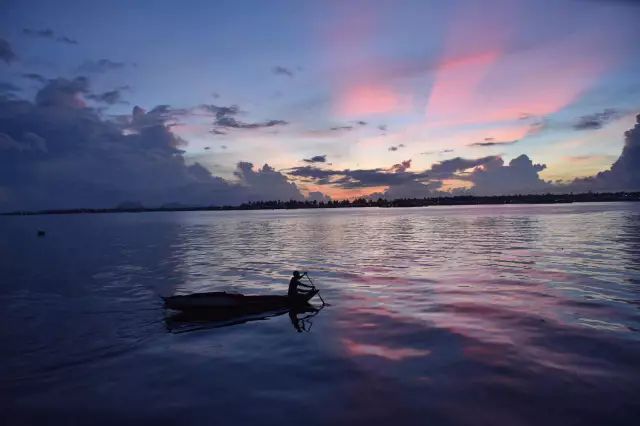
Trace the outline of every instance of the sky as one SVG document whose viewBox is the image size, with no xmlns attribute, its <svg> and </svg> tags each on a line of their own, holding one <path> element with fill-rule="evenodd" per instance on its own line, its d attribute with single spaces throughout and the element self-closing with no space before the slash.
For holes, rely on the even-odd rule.
<svg viewBox="0 0 640 426">
<path fill-rule="evenodd" d="M 640 2 L 616 0 L 404 1 L 55 1 L 0 1 L 0 210 L 45 208 L 110 207 L 126 201 L 148 205 L 179 204 L 217 205 L 264 199 L 342 199 L 362 196 L 393 198 L 467 194 L 501 194 L 550 192 L 640 190 L 640 43 Z"/>
</svg>

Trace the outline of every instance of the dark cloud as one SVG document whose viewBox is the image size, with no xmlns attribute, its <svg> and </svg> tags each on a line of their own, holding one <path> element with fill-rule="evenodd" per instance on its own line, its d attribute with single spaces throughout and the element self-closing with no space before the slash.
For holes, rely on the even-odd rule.
<svg viewBox="0 0 640 426">
<path fill-rule="evenodd" d="M 475 167 L 482 166 L 495 161 L 500 160 L 500 157 L 494 156 L 487 156 L 476 159 L 467 159 L 460 157 L 458 157 L 442 161 L 434 164 L 428 172 L 428 176 L 433 177 L 441 178 L 440 179 L 452 177 L 455 173 L 467 170 Z"/>
<path fill-rule="evenodd" d="M 215 99 L 221 98 L 220 97 L 221 95 L 220 94 L 216 92 L 212 92 L 211 96 Z"/>
<path fill-rule="evenodd" d="M 91 61 L 86 61 L 77 69 L 81 72 L 98 74 L 96 73 L 104 73 L 109 71 L 113 71 L 121 69 L 125 67 L 127 63 L 114 61 L 104 58 L 99 60 Z"/>
<path fill-rule="evenodd" d="M 605 190 L 609 191 L 632 190 L 640 190 L 640 113 L 636 117 L 636 123 L 633 128 L 625 132 L 625 143 L 621 154 L 619 157 L 608 170 L 600 172 L 596 176 L 584 179 L 576 179 L 569 187 L 578 190 Z"/>
<path fill-rule="evenodd" d="M 322 169 L 311 166 L 293 168 L 288 173 L 292 176 L 310 183 L 331 185 L 342 188 L 363 188 L 381 186 L 387 187 L 386 191 L 370 194 L 371 198 L 383 197 L 390 199 L 458 194 L 497 195 L 556 192 L 582 192 L 591 190 L 604 191 L 636 191 L 640 189 L 640 114 L 636 118 L 637 125 L 625 133 L 625 145 L 620 156 L 609 169 L 589 178 L 575 180 L 569 184 L 547 182 L 539 175 L 547 166 L 543 164 L 536 164 L 526 155 L 521 155 L 511 160 L 507 165 L 501 156 L 490 156 L 474 159 L 467 159 L 458 157 L 433 164 L 431 168 L 423 171 L 409 172 L 410 160 L 397 164 L 388 169 L 340 170 Z M 443 181 L 451 178 L 470 182 L 473 186 L 468 189 L 459 189 L 451 191 L 442 191 Z M 486 142 L 496 142 L 495 139 L 487 138 Z"/>
<path fill-rule="evenodd" d="M 36 73 L 23 73 L 21 76 L 26 79 L 38 82 L 43 84 L 47 82 L 49 80 L 48 79 L 41 75 Z"/>
<path fill-rule="evenodd" d="M 13 50 L 11 45 L 5 38 L 0 38 L 0 60 L 4 61 L 5 63 L 9 64 L 14 61 L 17 60 L 17 56 Z"/>
<path fill-rule="evenodd" d="M 292 200 L 304 200 L 303 196 L 295 184 L 288 181 L 287 177 L 266 164 L 261 168 L 257 170 L 253 170 L 253 164 L 248 162 L 239 162 L 234 174 L 239 180 L 241 185 L 245 188 L 247 193 L 246 197 L 250 200 L 263 200 L 267 199 Z M 268 198 L 266 194 L 269 194 Z"/>
<path fill-rule="evenodd" d="M 169 105 L 159 105 L 148 111 L 136 105 L 133 109 L 132 115 L 123 116 L 118 117 L 119 121 L 127 130 L 134 131 L 139 131 L 146 128 L 162 126 L 171 127 L 177 124 L 182 117 L 190 113 L 189 109 L 173 108 Z"/>
<path fill-rule="evenodd" d="M 103 103 L 108 105 L 123 104 L 128 104 L 128 102 L 122 100 L 122 91 L 132 90 L 127 84 L 105 92 L 86 95 L 87 99 L 91 99 L 93 101 Z M 189 111 L 185 109 L 173 109 L 166 105 L 161 105 L 155 108 L 154 114 L 162 116 L 158 119 L 164 122 L 170 119 L 176 120 L 181 116 L 186 115 Z"/>
<path fill-rule="evenodd" d="M 306 198 L 310 201 L 322 202 L 326 202 L 331 201 L 331 197 L 319 191 L 312 191 L 310 192 L 309 192 Z"/>
<path fill-rule="evenodd" d="M 311 163 L 325 163 L 326 161 L 326 155 L 317 155 L 307 159 L 303 159 L 304 162 Z"/>
<path fill-rule="evenodd" d="M 544 169 L 544 165 L 535 165 L 525 156 L 521 156 L 511 161 L 509 165 L 505 167 L 502 158 L 495 156 L 490 156 L 477 159 L 471 159 L 455 158 L 434 164 L 431 169 L 423 172 L 407 174 L 413 178 L 389 186 L 384 192 L 372 194 L 370 198 L 376 198 L 380 197 L 389 199 L 406 198 L 417 198 L 448 195 L 453 193 L 442 190 L 443 180 L 449 178 L 456 178 L 473 182 L 474 188 L 455 190 L 453 194 L 475 194 L 482 195 L 518 193 L 520 188 L 527 188 L 528 192 L 541 192 L 549 189 L 550 185 L 538 178 L 538 172 Z M 472 172 L 464 172 L 472 168 Z"/>
<path fill-rule="evenodd" d="M 54 31 L 50 29 L 45 29 L 37 30 L 26 28 L 25 27 L 22 31 L 23 34 L 37 37 L 48 38 L 54 38 L 55 36 Z"/>
<path fill-rule="evenodd" d="M 56 39 L 57 41 L 69 44 L 74 44 L 72 45 L 78 44 L 77 40 L 69 38 L 70 37 L 65 36 L 61 36 Z"/>
<path fill-rule="evenodd" d="M 467 191 L 476 194 L 491 195 L 527 194 L 534 193 L 547 192 L 553 189 L 551 184 L 541 179 L 538 174 L 547 167 L 543 164 L 534 164 L 527 155 L 522 155 L 510 161 L 508 165 L 504 165 L 504 160 L 499 157 L 486 157 L 490 161 L 485 161 L 480 167 L 476 167 L 471 173 L 461 177 L 473 183 L 473 188 Z"/>
<path fill-rule="evenodd" d="M 388 151 L 398 151 L 400 149 L 405 147 L 405 145 L 404 144 L 400 144 L 396 146 L 390 146 L 388 149 Z"/>
<path fill-rule="evenodd" d="M 364 126 L 368 124 L 366 121 L 359 120 L 355 122 L 357 124 L 361 126 Z"/>
<path fill-rule="evenodd" d="M 46 140 L 37 134 L 30 132 L 24 132 L 18 140 L 8 134 L 0 132 L 0 151 L 9 151 L 13 150 L 21 152 L 24 151 L 34 151 L 47 152 Z"/>
<path fill-rule="evenodd" d="M 620 111 L 615 109 L 610 108 L 598 113 L 587 115 L 580 117 L 576 123 L 572 127 L 576 130 L 592 130 L 599 129 L 611 121 L 621 117 L 624 114 Z"/>
<path fill-rule="evenodd" d="M 384 192 L 371 194 L 368 198 L 373 199 L 382 198 L 390 200 L 405 198 L 423 198 L 436 196 L 443 194 L 440 191 L 443 182 L 439 181 L 422 182 L 414 181 L 408 181 L 401 184 L 389 186 Z"/>
<path fill-rule="evenodd" d="M 22 33 L 29 36 L 47 39 L 67 44 L 75 45 L 78 44 L 77 40 L 71 38 L 63 35 L 58 35 L 51 29 L 35 29 L 23 28 Z"/>
<path fill-rule="evenodd" d="M 399 173 L 404 172 L 411 167 L 411 159 L 410 159 L 394 165 L 389 170 L 395 173 Z"/>
<path fill-rule="evenodd" d="M 282 75 L 290 77 L 290 78 L 294 77 L 294 72 L 289 68 L 282 66 L 276 66 L 272 68 L 272 72 L 277 75 Z"/>
<path fill-rule="evenodd" d="M 490 147 L 493 146 L 499 146 L 512 145 L 520 141 L 516 140 L 506 141 L 498 141 L 491 137 L 487 137 L 489 138 L 484 138 L 484 140 L 480 142 L 477 142 L 469 144 L 469 146 Z"/>
<path fill-rule="evenodd" d="M 40 106 L 47 107 L 75 108 L 84 107 L 84 101 L 80 95 L 89 93 L 89 80 L 85 77 L 81 76 L 70 80 L 63 78 L 52 79 L 48 84 L 37 93 L 36 98 L 36 104 Z"/>
<path fill-rule="evenodd" d="M 289 169 L 288 174 L 292 176 L 304 178 L 319 179 L 327 179 L 333 176 L 338 176 L 343 174 L 343 171 L 335 170 L 322 169 L 312 166 L 301 166 Z"/>
<path fill-rule="evenodd" d="M 118 103 L 127 103 L 122 100 L 122 95 L 121 91 L 116 89 L 116 90 L 107 91 L 100 94 L 91 94 L 86 97 L 97 102 L 104 103 L 110 105 Z"/>
<path fill-rule="evenodd" d="M 210 104 L 202 104 L 199 108 L 215 116 L 214 125 L 215 126 L 211 133 L 220 135 L 221 134 L 226 134 L 226 130 L 233 129 L 259 129 L 285 125 L 290 124 L 286 121 L 282 120 L 269 120 L 261 122 L 254 122 L 250 123 L 241 121 L 235 117 L 242 112 L 237 105 L 225 106 L 218 106 Z"/>
<path fill-rule="evenodd" d="M 364 170 L 345 170 L 342 176 L 333 179 L 332 183 L 337 186 L 347 189 L 364 188 L 371 187 L 400 185 L 410 181 L 415 180 L 416 176 L 412 173 L 401 171 L 395 171 L 383 169 L 366 169 Z"/>
<path fill-rule="evenodd" d="M 82 99 L 91 95 L 87 78 L 81 77 L 74 79 L 53 79 L 37 93 L 35 101 L 0 99 L 0 210 L 89 207 L 112 207 L 127 199 L 151 206 L 174 202 L 186 205 L 236 204 L 253 199 L 302 199 L 300 192 L 285 176 L 266 165 L 256 171 L 247 163 L 240 163 L 236 172 L 237 181 L 227 181 L 213 175 L 200 164 L 187 164 L 179 147 L 187 143 L 171 132 L 171 121 L 186 111 L 161 105 L 146 111 L 139 107 L 133 108 L 132 114 L 105 121 L 96 110 L 86 106 Z"/>
<path fill-rule="evenodd" d="M 380 125 L 376 127 L 378 128 L 378 129 L 384 132 L 388 131 L 387 130 L 387 125 Z"/>
<path fill-rule="evenodd" d="M 506 165 L 501 157 L 496 156 L 473 160 L 467 160 L 458 158 L 445 161 L 434 165 L 430 171 L 414 175 L 415 179 L 401 185 L 395 189 L 391 187 L 383 194 L 388 198 L 397 198 L 401 194 L 406 197 L 409 193 L 421 197 L 437 188 L 438 179 L 453 177 L 469 181 L 473 184 L 473 188 L 454 191 L 456 193 L 465 193 L 481 195 L 499 195 L 556 192 L 613 191 L 640 191 L 640 115 L 637 115 L 635 127 L 625 132 L 625 143 L 622 153 L 609 170 L 603 171 L 592 177 L 577 179 L 568 184 L 554 183 L 543 180 L 539 175 L 547 166 L 543 164 L 536 164 L 525 154 L 513 159 Z M 419 180 L 430 176 L 433 180 L 426 182 Z M 459 173 L 472 168 L 471 172 Z M 427 186 L 418 186 L 416 182 Z"/>
<path fill-rule="evenodd" d="M 225 117 L 226 116 L 236 115 L 240 113 L 240 109 L 237 105 L 225 106 L 218 106 L 210 104 L 201 104 L 200 108 L 216 116 L 216 119 Z"/>
<path fill-rule="evenodd" d="M 353 126 L 346 125 L 344 126 L 336 126 L 329 129 L 332 131 L 349 131 L 353 130 Z"/>
<path fill-rule="evenodd" d="M 262 122 L 258 122 L 250 123 L 240 121 L 233 117 L 226 116 L 215 120 L 215 125 L 223 128 L 246 129 L 255 129 L 272 127 L 276 126 L 287 125 L 288 122 L 281 120 L 270 120 Z"/>
<path fill-rule="evenodd" d="M 0 95 L 12 95 L 17 92 L 21 91 L 21 89 L 17 86 L 11 83 L 5 82 L 0 82 Z"/>
<path fill-rule="evenodd" d="M 457 158 L 436 163 L 430 169 L 420 172 L 407 172 L 411 165 L 411 159 L 397 164 L 388 169 L 360 169 L 354 170 L 348 169 L 340 170 L 322 169 L 312 166 L 295 167 L 289 170 L 288 174 L 294 177 L 311 179 L 317 184 L 331 184 L 345 189 L 403 185 L 414 181 L 420 183 L 448 178 L 458 172 L 466 170 L 476 166 L 482 165 L 499 158 L 491 156 L 472 160 Z"/>
</svg>

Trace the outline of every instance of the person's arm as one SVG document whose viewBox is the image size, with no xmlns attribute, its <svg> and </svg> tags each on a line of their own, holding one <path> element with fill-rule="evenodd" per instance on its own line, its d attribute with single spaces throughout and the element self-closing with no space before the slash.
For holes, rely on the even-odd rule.
<svg viewBox="0 0 640 426">
<path fill-rule="evenodd" d="M 309 288 L 311 289 L 315 287 L 314 286 L 306 284 L 301 282 L 301 280 L 298 280 L 298 285 L 302 287 Z M 300 278 L 301 279 L 308 274 L 306 273 L 308 272 L 303 272 Z"/>
</svg>

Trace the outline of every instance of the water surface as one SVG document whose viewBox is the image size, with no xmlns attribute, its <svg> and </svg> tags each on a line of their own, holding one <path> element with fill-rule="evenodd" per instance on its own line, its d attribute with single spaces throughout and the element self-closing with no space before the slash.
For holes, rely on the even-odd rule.
<svg viewBox="0 0 640 426">
<path fill-rule="evenodd" d="M 196 212 L 13 217 L 0 217 L 0 407 L 9 424 L 112 424 L 116 423 L 274 425 L 290 424 L 505 425 L 635 424 L 640 414 L 640 204 L 629 203 L 565 205 L 436 207 L 405 209 L 362 209 L 226 212 Z M 298 332 L 287 314 L 227 327 L 168 330 L 159 296 L 218 290 L 284 295 L 292 269 L 308 270 L 330 305 L 311 318 L 310 332 Z M 46 230 L 46 237 L 36 237 L 36 229 Z"/>
</svg>

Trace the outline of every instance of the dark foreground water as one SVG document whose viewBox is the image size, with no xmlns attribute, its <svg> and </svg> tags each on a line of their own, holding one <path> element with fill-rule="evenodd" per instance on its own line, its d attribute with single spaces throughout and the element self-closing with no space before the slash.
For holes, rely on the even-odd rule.
<svg viewBox="0 0 640 426">
<path fill-rule="evenodd" d="M 0 218 L 0 413 L 6 425 L 65 424 L 304 425 L 636 425 L 640 416 L 640 203 L 589 205 L 515 206 L 301 211 L 157 213 Z M 247 293 L 285 293 L 288 277 L 294 267 L 310 272 L 330 305 L 304 323 L 286 314 L 216 329 L 212 324 L 176 324 L 167 320 L 158 295 L 230 289 Z M 36 229 L 46 229 L 46 237 L 36 237 Z"/>
</svg>

